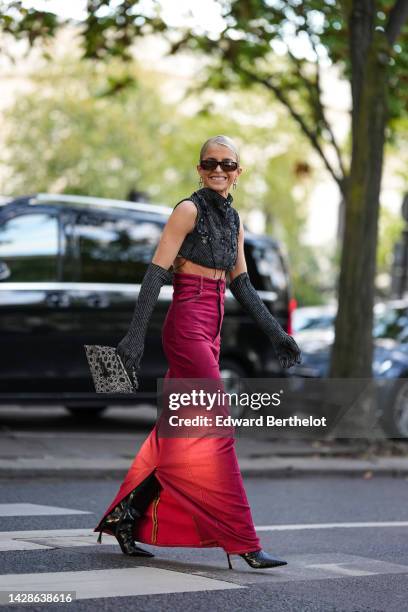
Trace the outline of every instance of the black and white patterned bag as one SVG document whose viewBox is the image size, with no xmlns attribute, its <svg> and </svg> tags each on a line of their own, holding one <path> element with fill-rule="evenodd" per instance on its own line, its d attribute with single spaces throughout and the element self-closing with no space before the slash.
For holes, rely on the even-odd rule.
<svg viewBox="0 0 408 612">
<path fill-rule="evenodd" d="M 130 378 L 117 352 L 115 347 L 96 345 L 84 345 L 85 350 L 90 369 L 96 392 L 99 393 L 131 393 L 136 391 L 139 386 L 135 370 L 132 371 L 132 381 Z"/>
</svg>

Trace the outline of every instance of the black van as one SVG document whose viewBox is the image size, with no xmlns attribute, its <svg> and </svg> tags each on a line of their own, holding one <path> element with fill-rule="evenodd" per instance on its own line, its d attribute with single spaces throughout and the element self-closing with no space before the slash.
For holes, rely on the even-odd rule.
<svg viewBox="0 0 408 612">
<path fill-rule="evenodd" d="M 0 403 L 63 404 L 73 412 L 99 413 L 112 401 L 111 397 L 95 393 L 83 348 L 83 344 L 99 344 L 115 346 L 127 330 L 144 273 L 152 258 L 161 234 L 172 208 L 145 203 L 66 195 L 38 194 L 0 202 Z M 258 377 L 283 376 L 268 339 L 227 290 L 222 334 L 221 375 L 233 384 L 237 377 Z M 245 250 L 249 276 L 264 302 L 286 330 L 291 334 L 291 299 L 288 272 L 277 242 L 269 237 L 252 234 L 246 229 Z M 161 343 L 161 329 L 174 289 L 169 285 L 163 287 L 149 326 L 140 375 L 140 389 L 136 395 L 114 395 L 114 403 L 131 404 L 156 400 L 156 379 L 163 377 L 167 366 Z"/>
</svg>

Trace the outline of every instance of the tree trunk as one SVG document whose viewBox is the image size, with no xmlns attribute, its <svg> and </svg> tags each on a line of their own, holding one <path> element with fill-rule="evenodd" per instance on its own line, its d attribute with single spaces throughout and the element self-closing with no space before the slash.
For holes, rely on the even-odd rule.
<svg viewBox="0 0 408 612">
<path fill-rule="evenodd" d="M 346 199 L 345 222 L 341 260 L 341 270 L 338 282 L 338 312 L 335 324 L 335 340 L 332 351 L 329 377 L 346 378 L 368 378 L 372 376 L 372 357 L 373 351 L 372 334 L 379 203 L 387 111 L 387 72 L 389 48 L 384 35 L 378 32 L 370 33 L 371 41 L 363 61 L 361 86 L 352 98 L 359 103 L 353 106 L 353 143 L 350 173 L 346 182 Z"/>
</svg>

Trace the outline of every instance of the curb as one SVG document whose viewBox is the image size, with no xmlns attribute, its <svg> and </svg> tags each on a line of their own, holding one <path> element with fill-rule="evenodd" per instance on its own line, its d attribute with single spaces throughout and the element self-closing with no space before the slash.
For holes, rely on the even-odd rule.
<svg viewBox="0 0 408 612">
<path fill-rule="evenodd" d="M 355 477 L 367 479 L 376 476 L 401 477 L 408 477 L 408 459 L 395 457 L 385 457 L 374 460 L 325 458 L 319 459 L 299 458 L 283 459 L 279 457 L 274 457 L 267 459 L 238 459 L 241 471 L 243 477 L 260 478 L 275 478 L 327 476 L 331 477 L 340 476 Z M 94 478 L 123 479 L 130 466 L 130 461 L 111 459 L 89 460 L 76 458 L 52 458 L 48 456 L 46 460 L 25 458 L 14 460 L 0 460 L 0 479 L 57 478 L 90 479 Z"/>
</svg>

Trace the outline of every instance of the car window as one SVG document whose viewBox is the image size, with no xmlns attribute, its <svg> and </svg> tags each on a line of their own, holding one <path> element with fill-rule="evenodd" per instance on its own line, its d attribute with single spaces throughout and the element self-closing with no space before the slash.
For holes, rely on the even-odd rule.
<svg viewBox="0 0 408 612">
<path fill-rule="evenodd" d="M 49 213 L 39 212 L 23 214 L 10 218 L 0 224 L 0 280 L 14 282 L 30 282 L 57 281 L 58 235 L 58 217 Z"/>
<path fill-rule="evenodd" d="M 295 311 L 294 323 L 294 327 L 295 331 L 311 330 L 326 329 L 330 329 L 333 327 L 334 323 L 335 314 L 323 314 L 312 316 L 314 315 L 307 316 L 301 317 L 303 316 L 296 317 L 296 313 Z"/>
<path fill-rule="evenodd" d="M 86 212 L 78 215 L 74 231 L 76 239 L 77 258 L 79 263 L 78 280 L 84 282 L 135 283 L 141 283 L 147 267 L 152 258 L 164 227 L 159 220 L 128 215 L 123 217 L 112 216 Z"/>
<path fill-rule="evenodd" d="M 261 251 L 258 261 L 258 268 L 260 273 L 270 278 L 271 284 L 273 289 L 284 290 L 287 288 L 287 278 L 280 255 L 275 249 L 267 248 Z"/>
<path fill-rule="evenodd" d="M 248 270 L 252 281 L 256 289 L 261 289 L 271 291 L 277 291 L 279 294 L 286 293 L 288 286 L 288 280 L 281 256 L 277 249 L 271 246 L 266 247 L 261 244 L 254 244 L 246 255 Z"/>
</svg>

